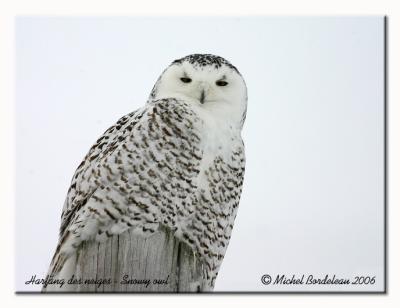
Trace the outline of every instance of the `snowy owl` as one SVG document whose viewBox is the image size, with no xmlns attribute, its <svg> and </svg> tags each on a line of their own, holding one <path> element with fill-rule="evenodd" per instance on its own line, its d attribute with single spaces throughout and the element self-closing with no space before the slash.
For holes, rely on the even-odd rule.
<svg viewBox="0 0 400 308">
<path fill-rule="evenodd" d="M 211 291 L 229 242 L 241 195 L 245 166 L 245 155 L 241 132 L 246 117 L 247 99 L 247 90 L 244 80 L 236 67 L 222 57 L 208 54 L 193 54 L 172 62 L 158 79 L 145 106 L 121 118 L 97 140 L 76 170 L 71 183 L 62 212 L 59 242 L 50 266 L 49 273 L 52 277 L 64 276 L 77 249 L 82 242 L 92 240 L 101 242 L 112 236 L 131 229 L 145 236 L 153 234 L 162 226 L 171 230 L 178 239 L 189 245 L 205 268 L 204 278 Z"/>
</svg>

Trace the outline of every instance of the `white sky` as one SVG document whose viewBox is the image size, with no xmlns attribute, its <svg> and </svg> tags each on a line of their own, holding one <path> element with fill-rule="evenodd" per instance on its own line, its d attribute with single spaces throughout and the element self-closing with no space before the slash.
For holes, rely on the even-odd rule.
<svg viewBox="0 0 400 308">
<path fill-rule="evenodd" d="M 213 53 L 227 58 L 240 70 L 248 85 L 249 103 L 247 119 L 243 133 L 247 159 L 244 189 L 231 241 L 217 280 L 215 291 L 362 290 L 382 290 L 383 283 L 383 18 L 373 17 L 308 18 L 284 17 L 255 18 L 39 18 L 19 17 L 16 24 L 17 80 L 17 158 L 16 287 L 17 291 L 41 289 L 23 284 L 33 275 L 44 277 L 56 245 L 62 207 L 73 172 L 94 141 L 121 116 L 143 105 L 155 81 L 165 67 L 173 60 L 191 53 Z M 320 276 L 336 274 L 340 278 L 351 278 L 357 275 L 376 276 L 376 283 L 371 286 L 321 287 L 299 286 L 265 286 L 259 281 L 262 274 L 302 274 Z"/>
</svg>

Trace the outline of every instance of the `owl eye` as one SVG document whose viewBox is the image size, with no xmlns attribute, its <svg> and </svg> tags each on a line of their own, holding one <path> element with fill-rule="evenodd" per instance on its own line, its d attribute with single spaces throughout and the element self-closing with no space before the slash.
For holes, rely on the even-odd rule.
<svg viewBox="0 0 400 308">
<path fill-rule="evenodd" d="M 228 82 L 222 80 L 218 80 L 217 82 L 216 80 L 216 85 L 219 86 L 224 86 L 228 85 Z"/>
<path fill-rule="evenodd" d="M 189 83 L 193 80 L 192 79 L 187 77 L 183 77 L 179 79 L 184 83 Z"/>
</svg>

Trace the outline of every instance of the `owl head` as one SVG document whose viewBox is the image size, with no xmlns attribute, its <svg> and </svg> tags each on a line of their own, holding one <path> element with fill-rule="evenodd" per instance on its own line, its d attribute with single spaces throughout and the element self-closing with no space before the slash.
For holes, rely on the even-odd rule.
<svg viewBox="0 0 400 308">
<path fill-rule="evenodd" d="M 186 101 L 187 103 L 192 104 L 195 109 L 209 114 L 211 117 L 223 119 L 231 125 L 241 128 L 245 119 L 247 104 L 247 89 L 244 80 L 236 67 L 222 57 L 208 54 L 192 54 L 172 62 L 170 66 L 160 76 L 153 89 L 150 96 L 150 100 L 155 100 L 165 98 L 173 98 Z"/>
</svg>

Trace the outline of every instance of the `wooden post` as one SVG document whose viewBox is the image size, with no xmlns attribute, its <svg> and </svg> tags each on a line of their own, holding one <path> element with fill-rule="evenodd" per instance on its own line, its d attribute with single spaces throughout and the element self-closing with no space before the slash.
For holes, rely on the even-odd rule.
<svg viewBox="0 0 400 308">
<path fill-rule="evenodd" d="M 99 284 L 91 283 L 76 284 L 72 292 L 200 292 L 206 290 L 206 284 L 203 278 L 203 266 L 197 259 L 192 250 L 185 244 L 176 239 L 168 229 L 163 228 L 158 232 L 147 238 L 135 234 L 129 230 L 120 235 L 111 236 L 105 243 L 99 243 L 92 241 L 83 243 L 79 248 L 76 257 L 75 277 L 80 278 L 84 281 L 88 279 L 96 280 Z M 110 283 L 100 284 L 99 282 L 109 279 Z"/>
</svg>

